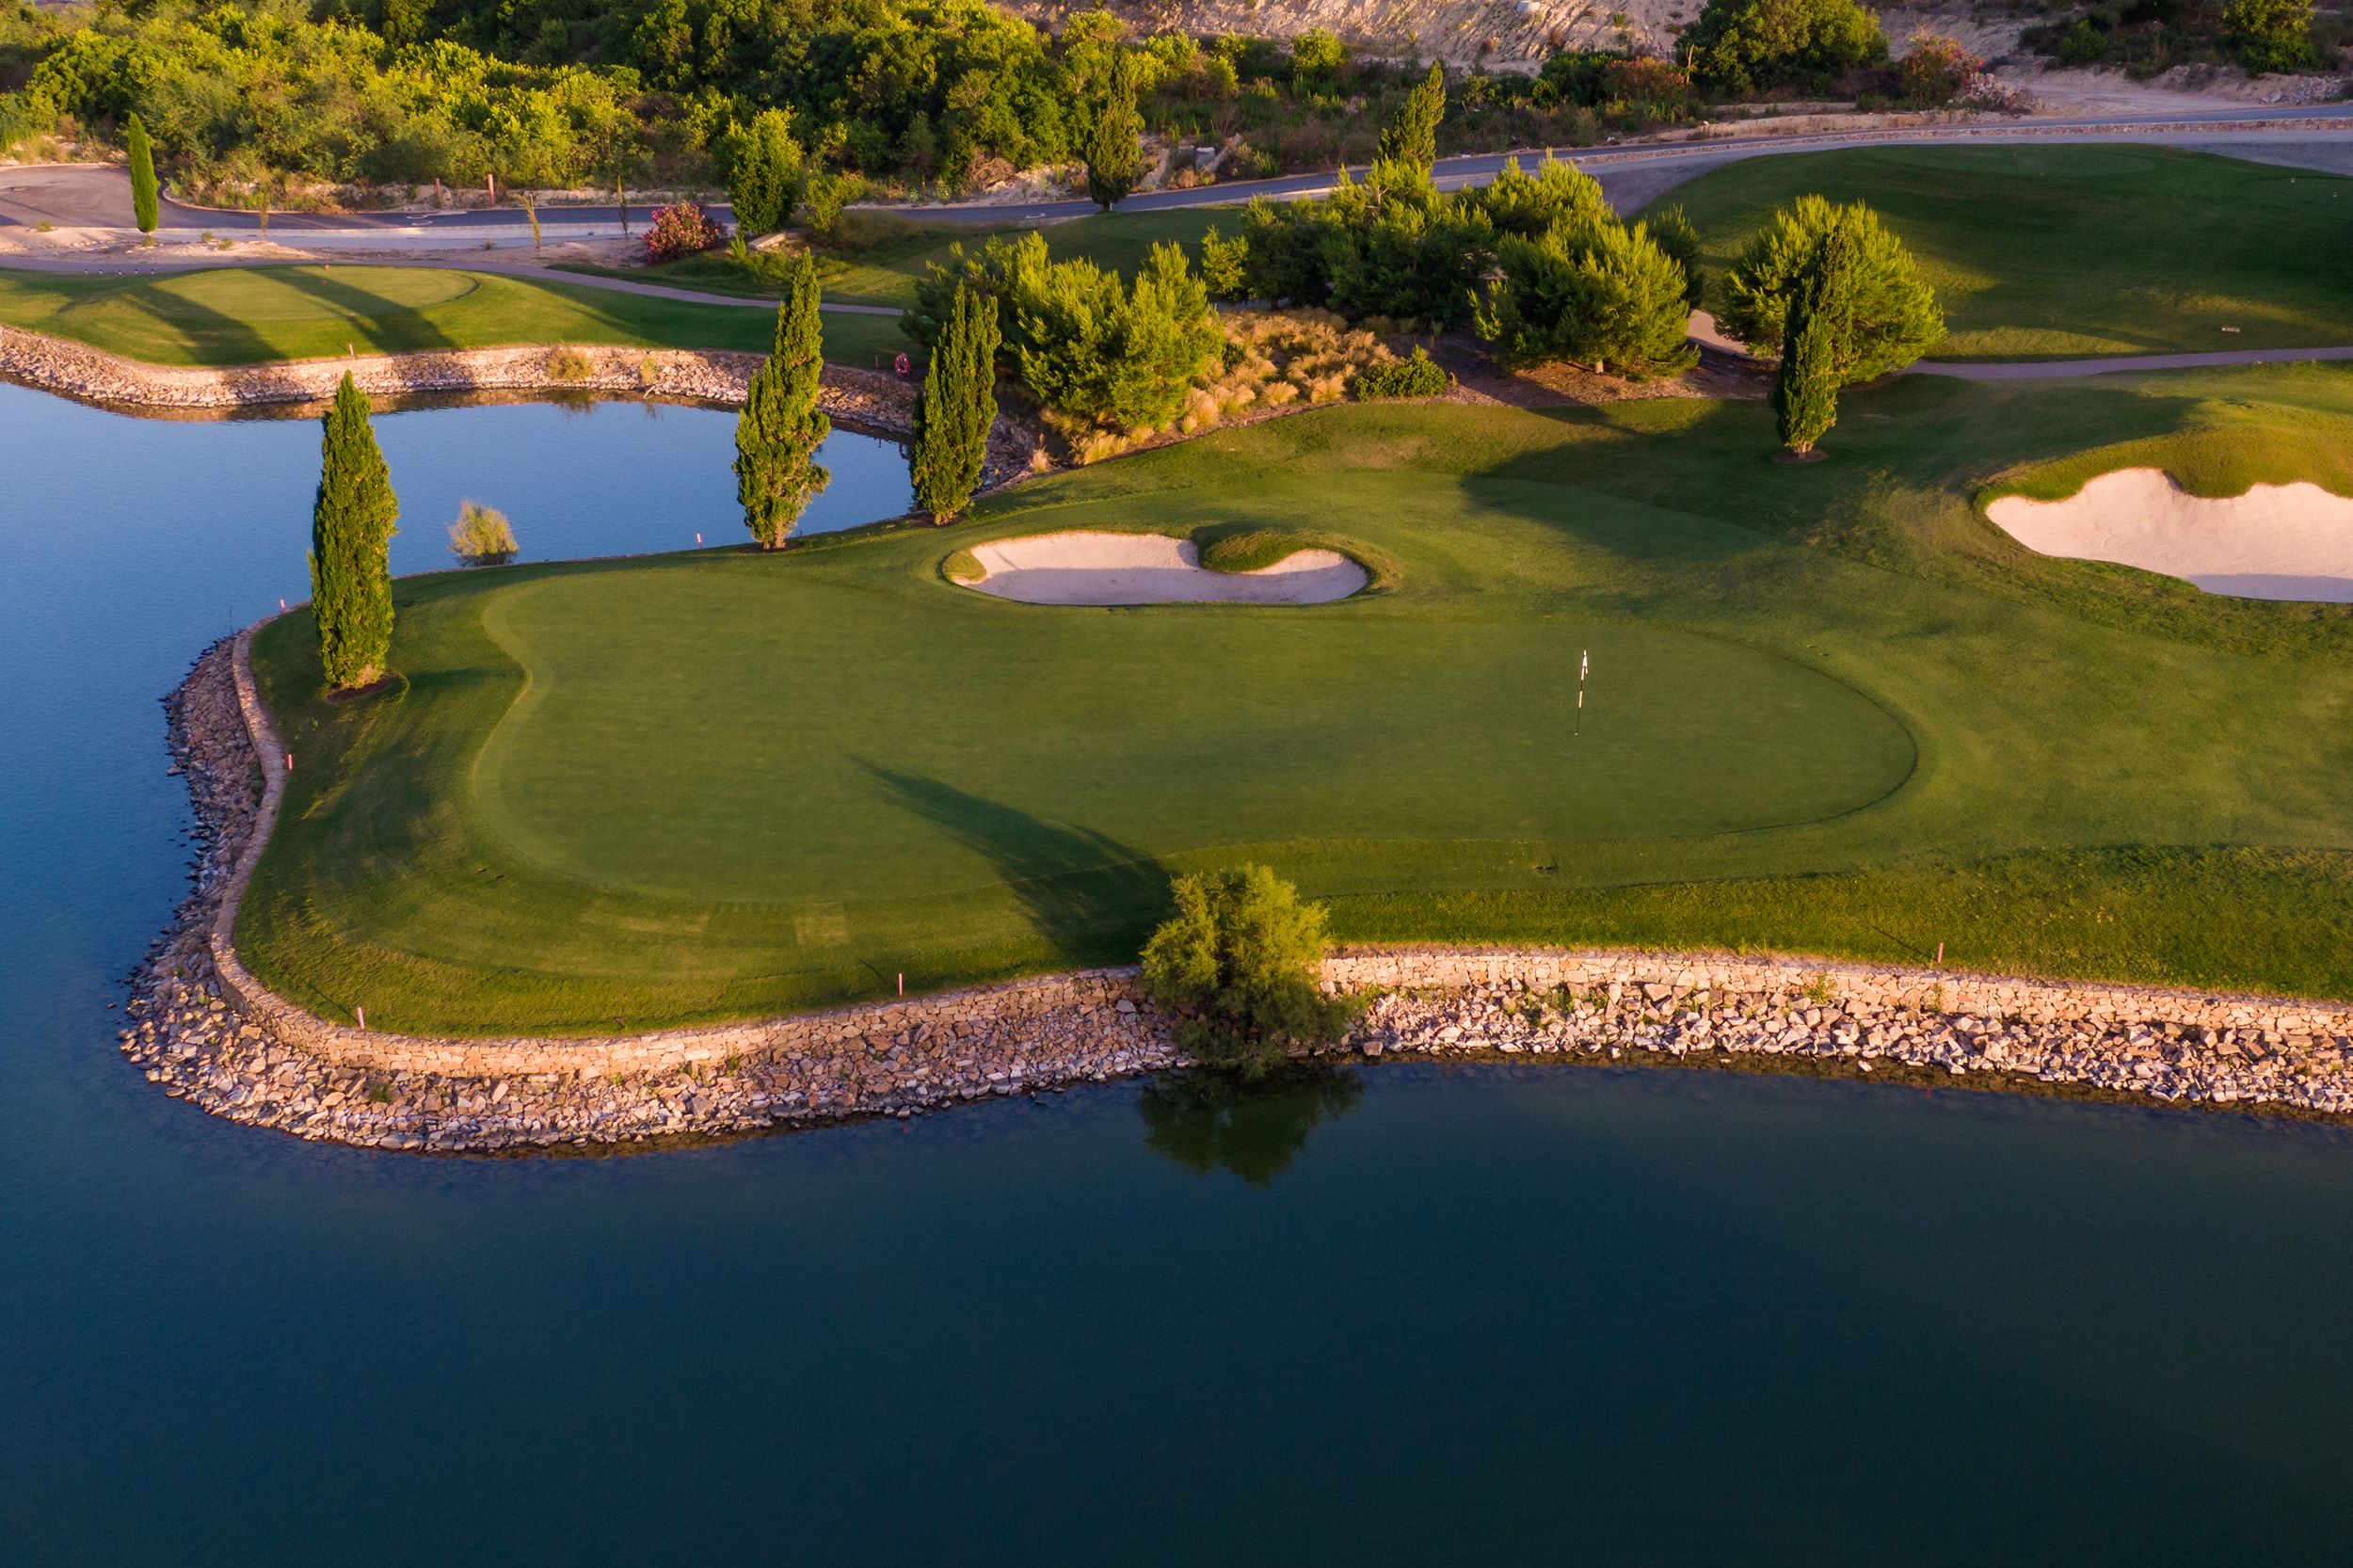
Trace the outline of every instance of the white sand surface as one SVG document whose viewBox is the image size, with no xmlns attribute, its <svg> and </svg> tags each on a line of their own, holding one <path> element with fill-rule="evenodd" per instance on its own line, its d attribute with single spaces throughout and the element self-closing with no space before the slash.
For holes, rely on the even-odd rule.
<svg viewBox="0 0 2353 1568">
<path fill-rule="evenodd" d="M 2185 579 L 2209 593 L 2258 599 L 2353 603 L 2353 502 L 2305 481 L 2282 486 L 2257 484 L 2237 498 L 2211 499 L 2187 495 L 2161 470 L 2143 468 L 2114 472 L 2091 480 L 2074 496 L 2056 503 L 2004 496 L 1987 508 L 1992 520 L 2028 548 L 2047 555 L 2114 562 Z"/>
<path fill-rule="evenodd" d="M 1164 536 L 1097 532 L 1069 532 L 1004 540 L 974 547 L 971 552 L 987 575 L 965 585 L 1001 598 L 1035 604 L 1113 606 L 1176 602 L 1318 603 L 1341 600 L 1365 587 L 1369 578 L 1363 566 L 1328 549 L 1302 550 L 1270 567 L 1247 573 L 1216 572 L 1199 566 L 1193 544 Z"/>
</svg>

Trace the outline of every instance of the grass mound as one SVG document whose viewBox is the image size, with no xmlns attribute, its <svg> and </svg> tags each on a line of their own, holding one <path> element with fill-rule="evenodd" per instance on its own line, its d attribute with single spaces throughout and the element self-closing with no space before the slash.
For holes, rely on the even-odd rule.
<svg viewBox="0 0 2353 1568">
<path fill-rule="evenodd" d="M 1260 529 L 1214 538 L 1198 546 L 1198 563 L 1207 569 L 1231 573 L 1244 573 L 1266 569 L 1303 551 L 1329 547 L 1290 530 Z"/>
<path fill-rule="evenodd" d="M 2307 347 L 2353 343 L 2353 293 L 2345 289 L 2345 235 L 2353 229 L 2353 179 L 2154 147 L 1882 148 L 1751 159 L 1710 171 L 1661 200 L 1684 207 L 1702 235 L 1704 267 L 1717 280 L 1774 208 L 1805 192 L 1872 204 L 1916 254 L 1946 310 L 1952 336 L 1935 353 L 1953 360 L 2040 359 L 2262 347 Z"/>
<path fill-rule="evenodd" d="M 255 649 L 265 696 L 305 760 L 244 910 L 239 939 L 264 979 L 321 1011 L 429 1031 L 600 1030 L 758 1013 L 888 992 L 1129 957 L 1164 909 L 1169 872 L 1258 860 L 1328 904 L 1343 938 L 1740 945 L 1956 965 L 2353 995 L 2353 955 L 2327 932 L 2351 884 L 2353 614 L 2116 591 L 2091 564 L 2027 560 L 1973 505 L 1992 477 L 2074 454 L 2191 432 L 2235 407 L 2250 437 L 2353 415 L 2353 372 L 2315 369 L 2041 384 L 1910 381 L 1849 394 L 1833 461 L 1773 465 L 1769 411 L 1755 403 L 1644 402 L 1561 415 L 1449 405 L 1340 407 L 1037 481 L 983 503 L 968 540 L 1074 528 L 1311 537 L 1298 520 L 1330 517 L 1399 568 L 1394 591 L 1312 609 L 1157 607 L 1053 614 L 943 588 L 936 534 L 884 530 L 772 556 L 729 552 L 403 580 L 394 661 L 410 680 L 399 695 L 330 708 L 300 615 L 268 627 Z"/>
</svg>

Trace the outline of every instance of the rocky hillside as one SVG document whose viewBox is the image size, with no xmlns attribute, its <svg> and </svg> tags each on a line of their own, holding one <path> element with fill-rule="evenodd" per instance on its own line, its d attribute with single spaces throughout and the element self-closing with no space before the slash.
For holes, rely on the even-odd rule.
<svg viewBox="0 0 2353 1568">
<path fill-rule="evenodd" d="M 1329 28 L 1361 54 L 1384 57 L 1439 58 L 1461 68 L 1483 62 L 1489 70 L 1533 72 L 1549 53 L 1561 48 L 1620 48 L 1635 45 L 1663 52 L 1677 30 L 1698 12 L 1700 0 L 1114 0 L 1104 3 L 1142 31 L 1180 30 L 1203 36 L 1228 33 L 1285 38 L 1318 27 Z M 1052 25 L 1072 9 L 1094 8 L 1095 0 L 999 0 L 1004 10 Z"/>
</svg>

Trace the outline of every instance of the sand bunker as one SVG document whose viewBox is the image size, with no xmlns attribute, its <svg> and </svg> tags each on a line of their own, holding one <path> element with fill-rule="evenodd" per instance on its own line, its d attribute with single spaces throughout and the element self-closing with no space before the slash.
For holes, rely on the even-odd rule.
<svg viewBox="0 0 2353 1568">
<path fill-rule="evenodd" d="M 1241 573 L 1213 571 L 1199 566 L 1193 544 L 1163 536 L 1094 532 L 1070 532 L 1009 539 L 974 547 L 971 552 L 986 575 L 965 585 L 984 593 L 1027 603 L 1088 606 L 1117 606 L 1172 602 L 1318 603 L 1342 600 L 1365 587 L 1369 579 L 1364 567 L 1339 552 L 1320 549 L 1302 550 L 1268 568 Z"/>
<path fill-rule="evenodd" d="M 2028 548 L 2047 555 L 2114 562 L 2185 579 L 2209 593 L 2258 599 L 2353 603 L 2353 502 L 2309 483 L 2253 486 L 2242 496 L 2216 500 L 2187 495 L 2161 470 L 2139 468 L 2110 472 L 2089 481 L 2074 497 L 2054 503 L 2007 496 L 1989 504 L 1990 519 Z"/>
</svg>

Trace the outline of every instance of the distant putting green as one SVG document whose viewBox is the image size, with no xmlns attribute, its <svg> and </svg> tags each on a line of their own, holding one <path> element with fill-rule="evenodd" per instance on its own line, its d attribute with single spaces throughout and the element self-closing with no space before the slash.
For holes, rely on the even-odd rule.
<svg viewBox="0 0 2353 1568">
<path fill-rule="evenodd" d="M 263 977 L 320 1011 L 396 1028 L 470 1032 L 640 1027 L 804 1006 L 1128 957 L 1164 906 L 1170 871 L 1262 858 L 1332 904 L 1340 935 L 1369 940 L 1562 940 L 1763 947 L 1963 966 L 2353 994 L 2353 613 L 2211 600 L 2165 578 L 2025 552 L 1975 509 L 1987 484 L 2089 449 L 2177 440 L 2195 451 L 2219 429 L 2353 433 L 2353 373 L 2313 368 L 2036 386 L 1914 381 L 1850 396 L 1824 465 L 1776 466 L 1762 406 L 1665 400 L 1563 416 L 1449 406 L 1328 409 L 1020 487 L 952 532 L 898 526 L 768 556 L 731 552 L 440 575 L 401 583 L 397 694 L 326 705 L 306 617 L 279 620 L 256 643 L 265 694 L 303 762 L 242 917 L 240 943 Z M 1017 533 L 1127 528 L 1212 538 L 1326 524 L 1384 561 L 1385 590 L 1328 605 L 1077 609 L 1002 602 L 953 587 L 939 568 L 956 548 Z M 1593 671 L 1580 721 L 1576 671 L 1589 650 Z"/>
<path fill-rule="evenodd" d="M 1881 148 L 1751 159 L 1720 168 L 1662 197 L 1660 205 L 1681 204 L 1702 232 L 1705 264 L 1717 280 L 1775 208 L 1804 193 L 1870 203 L 1914 250 L 1945 308 L 1952 336 L 1934 353 L 1952 360 L 2039 359 L 2353 344 L 2353 179 L 2161 148 L 2105 147 Z"/>
<path fill-rule="evenodd" d="M 773 321 L 756 309 L 652 297 L 591 287 L 441 268 L 304 265 L 212 268 L 155 276 L 125 277 L 0 271 L 0 323 L 78 341 L 106 351 L 160 364 L 219 366 L 339 356 L 351 347 L 376 353 L 561 343 L 656 347 L 765 350 L 773 339 Z M 906 346 L 890 318 L 829 312 L 824 319 L 827 358 L 858 364 Z"/>
</svg>

